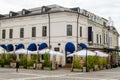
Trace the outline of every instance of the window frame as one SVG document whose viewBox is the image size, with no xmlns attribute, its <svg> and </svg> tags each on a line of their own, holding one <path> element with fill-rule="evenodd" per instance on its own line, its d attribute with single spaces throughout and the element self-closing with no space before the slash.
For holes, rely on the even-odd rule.
<svg viewBox="0 0 120 80">
<path fill-rule="evenodd" d="M 12 39 L 13 37 L 13 29 L 9 29 L 9 38 Z"/>
<path fill-rule="evenodd" d="M 24 28 L 20 28 L 20 38 L 24 38 Z"/>
<path fill-rule="evenodd" d="M 96 34 L 96 41 L 98 45 L 99 43 L 99 36 L 100 35 Z"/>
<path fill-rule="evenodd" d="M 72 26 L 73 25 L 69 24 L 67 25 L 67 29 L 66 33 L 67 31 L 67 36 L 72 36 L 72 30 L 73 32 L 72 27 Z"/>
<path fill-rule="evenodd" d="M 47 26 L 42 26 L 42 36 L 45 37 L 47 36 Z"/>
<path fill-rule="evenodd" d="M 36 37 L 36 27 L 32 27 L 32 37 Z"/>
<path fill-rule="evenodd" d="M 2 39 L 5 39 L 6 37 L 6 30 L 4 28 L 2 31 Z"/>
<path fill-rule="evenodd" d="M 82 37 L 82 26 L 80 26 L 80 37 Z"/>
</svg>

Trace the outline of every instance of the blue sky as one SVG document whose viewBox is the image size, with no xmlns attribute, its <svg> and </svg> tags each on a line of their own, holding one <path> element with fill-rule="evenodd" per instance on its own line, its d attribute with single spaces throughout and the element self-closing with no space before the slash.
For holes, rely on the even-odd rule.
<svg viewBox="0 0 120 80">
<path fill-rule="evenodd" d="M 114 25 L 119 33 L 120 35 L 120 0 L 0 0 L 0 14 L 8 14 L 10 10 L 11 11 L 19 11 L 23 9 L 23 8 L 27 9 L 31 8 L 38 7 L 45 5 L 49 5 L 54 4 L 60 5 L 66 7 L 79 7 L 83 9 L 85 9 L 97 15 L 105 18 L 108 19 L 108 17 L 111 17 L 114 23 Z"/>
</svg>

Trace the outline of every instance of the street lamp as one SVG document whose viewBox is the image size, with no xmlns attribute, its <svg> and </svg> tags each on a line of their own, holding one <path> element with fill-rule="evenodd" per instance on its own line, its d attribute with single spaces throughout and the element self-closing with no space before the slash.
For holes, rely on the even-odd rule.
<svg viewBox="0 0 120 80">
<path fill-rule="evenodd" d="M 28 50 L 27 48 L 26 60 L 26 70 L 27 68 L 27 63 L 28 65 L 27 61 L 28 57 L 27 59 L 28 55 Z"/>
<path fill-rule="evenodd" d="M 37 56 L 37 61 L 39 64 L 40 61 L 39 50 L 40 43 L 39 45 L 38 43 L 38 49 L 37 54 L 38 58 Z"/>
<path fill-rule="evenodd" d="M 87 48 L 86 51 L 86 72 L 88 72 L 87 65 L 88 67 L 87 62 Z"/>
</svg>

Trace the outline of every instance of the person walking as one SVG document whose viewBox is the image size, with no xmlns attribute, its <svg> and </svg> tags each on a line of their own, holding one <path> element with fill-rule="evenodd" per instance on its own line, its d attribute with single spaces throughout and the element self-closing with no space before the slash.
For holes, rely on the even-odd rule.
<svg viewBox="0 0 120 80">
<path fill-rule="evenodd" d="M 19 61 L 17 59 L 16 64 L 16 72 L 18 72 L 19 66 Z"/>
</svg>

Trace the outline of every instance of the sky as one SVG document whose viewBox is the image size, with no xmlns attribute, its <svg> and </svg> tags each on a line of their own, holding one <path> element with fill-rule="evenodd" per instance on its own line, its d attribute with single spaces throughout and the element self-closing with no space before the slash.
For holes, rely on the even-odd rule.
<svg viewBox="0 0 120 80">
<path fill-rule="evenodd" d="M 103 17 L 107 19 L 108 19 L 110 16 L 113 21 L 113 26 L 115 26 L 115 27 L 119 33 L 120 35 L 120 0 L 0 0 L 0 14 L 8 14 L 10 10 L 11 11 L 21 11 L 23 8 L 28 9 L 38 7 L 45 6 L 53 4 L 55 4 L 70 8 L 75 7 L 80 7 L 82 9 L 86 9 L 86 10 L 91 12 L 101 17 Z M 120 43 L 120 40 L 119 41 Z"/>
</svg>

